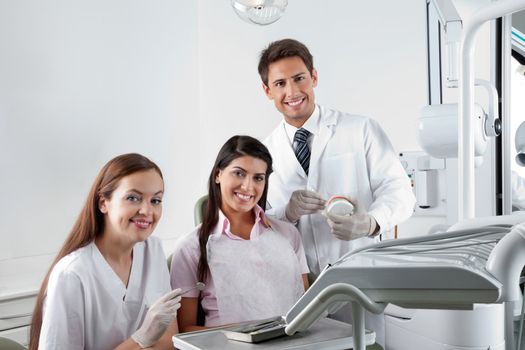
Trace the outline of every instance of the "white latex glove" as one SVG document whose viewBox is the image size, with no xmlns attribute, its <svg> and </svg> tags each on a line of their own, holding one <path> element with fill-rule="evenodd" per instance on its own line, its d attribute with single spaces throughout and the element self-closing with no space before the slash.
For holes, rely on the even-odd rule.
<svg viewBox="0 0 525 350">
<path fill-rule="evenodd" d="M 136 332 L 132 334 L 131 338 L 143 348 L 149 347 L 158 341 L 164 333 L 169 325 L 175 318 L 180 307 L 181 294 L 181 289 L 179 288 L 169 292 L 160 298 L 150 307 L 140 328 Z"/>
<path fill-rule="evenodd" d="M 287 205 L 285 210 L 285 214 L 288 220 L 292 222 L 298 221 L 301 216 L 314 213 L 324 209 L 326 201 L 321 197 L 321 195 L 315 192 L 306 190 L 298 190 L 293 192 Z"/>
<path fill-rule="evenodd" d="M 356 214 L 349 216 L 343 216 L 327 213 L 326 215 L 328 219 L 327 221 L 332 230 L 332 233 L 339 239 L 348 241 L 373 234 L 377 227 L 377 222 L 371 215 L 365 214 Z"/>
</svg>

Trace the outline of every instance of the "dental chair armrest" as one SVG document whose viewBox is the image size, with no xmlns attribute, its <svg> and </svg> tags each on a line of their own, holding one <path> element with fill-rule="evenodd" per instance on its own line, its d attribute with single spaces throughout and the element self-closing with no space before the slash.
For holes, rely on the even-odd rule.
<svg viewBox="0 0 525 350">
<path fill-rule="evenodd" d="M 288 324 L 285 330 L 286 334 L 291 335 L 295 334 L 296 332 L 308 329 L 319 317 L 322 313 L 334 303 L 339 302 L 351 302 L 353 301 L 358 303 L 367 310 L 373 313 L 379 314 L 385 309 L 386 304 L 374 302 L 364 293 L 353 285 L 342 283 L 335 283 L 325 288 Z"/>
</svg>

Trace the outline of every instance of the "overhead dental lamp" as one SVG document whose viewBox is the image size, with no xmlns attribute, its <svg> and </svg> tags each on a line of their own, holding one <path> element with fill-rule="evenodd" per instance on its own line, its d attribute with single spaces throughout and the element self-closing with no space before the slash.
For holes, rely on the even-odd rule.
<svg viewBox="0 0 525 350">
<path fill-rule="evenodd" d="M 268 25 L 278 20 L 283 14 L 288 3 L 288 0 L 231 0 L 232 7 L 240 18 L 249 23 L 260 25 Z"/>
</svg>

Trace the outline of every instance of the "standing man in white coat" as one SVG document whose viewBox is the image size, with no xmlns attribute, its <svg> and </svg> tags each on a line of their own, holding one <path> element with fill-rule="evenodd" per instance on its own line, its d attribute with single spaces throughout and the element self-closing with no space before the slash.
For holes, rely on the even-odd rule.
<svg viewBox="0 0 525 350">
<path fill-rule="evenodd" d="M 377 122 L 367 117 L 352 115 L 329 109 L 315 104 L 314 89 L 317 85 L 318 74 L 313 65 L 313 58 L 306 46 L 294 39 L 284 39 L 270 44 L 261 54 L 258 68 L 265 94 L 283 115 L 283 120 L 264 142 L 270 151 L 274 161 L 274 172 L 269 178 L 268 214 L 290 222 L 297 223 L 304 245 L 308 264 L 312 273 L 317 276 L 328 263 L 332 263 L 345 253 L 378 240 L 378 235 L 392 230 L 394 226 L 411 216 L 415 200 L 408 178 L 388 138 Z M 321 214 L 326 200 L 333 195 L 341 195 L 350 198 L 357 207 L 353 216 L 331 216 L 327 218 Z M 384 346 L 384 317 L 367 315 L 367 327 L 376 331 L 378 343 Z M 345 321 L 351 321 L 351 314 L 347 308 L 342 308 L 335 318 Z"/>
</svg>

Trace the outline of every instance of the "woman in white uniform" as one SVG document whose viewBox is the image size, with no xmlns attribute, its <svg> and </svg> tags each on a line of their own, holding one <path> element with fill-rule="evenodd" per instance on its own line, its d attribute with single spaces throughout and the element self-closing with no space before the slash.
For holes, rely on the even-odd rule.
<svg viewBox="0 0 525 350">
<path fill-rule="evenodd" d="M 161 215 L 164 184 L 160 169 L 148 159 L 138 154 L 125 154 L 112 159 L 102 168 L 91 189 L 86 202 L 69 236 L 58 254 L 42 284 L 33 315 L 30 336 L 30 350 L 61 349 L 138 349 L 143 348 L 172 349 L 171 336 L 177 332 L 176 313 L 180 305 L 180 290 L 171 291 L 165 257 L 159 240 L 151 235 Z"/>
<path fill-rule="evenodd" d="M 183 297 L 178 315 L 179 328 L 183 332 L 201 329 L 203 325 L 198 323 L 198 310 L 201 305 L 205 317 L 204 327 L 212 327 L 232 323 L 266 318 L 285 314 L 300 297 L 308 286 L 306 275 L 308 271 L 305 255 L 298 231 L 292 224 L 266 217 L 264 213 L 268 188 L 268 177 L 272 171 L 272 159 L 266 147 L 260 141 L 248 136 L 234 136 L 221 148 L 210 175 L 208 198 L 203 217 L 203 224 L 179 241 L 173 255 L 171 279 L 172 288 L 192 288 L 199 280 L 207 284 L 203 291 L 192 290 Z"/>
</svg>

